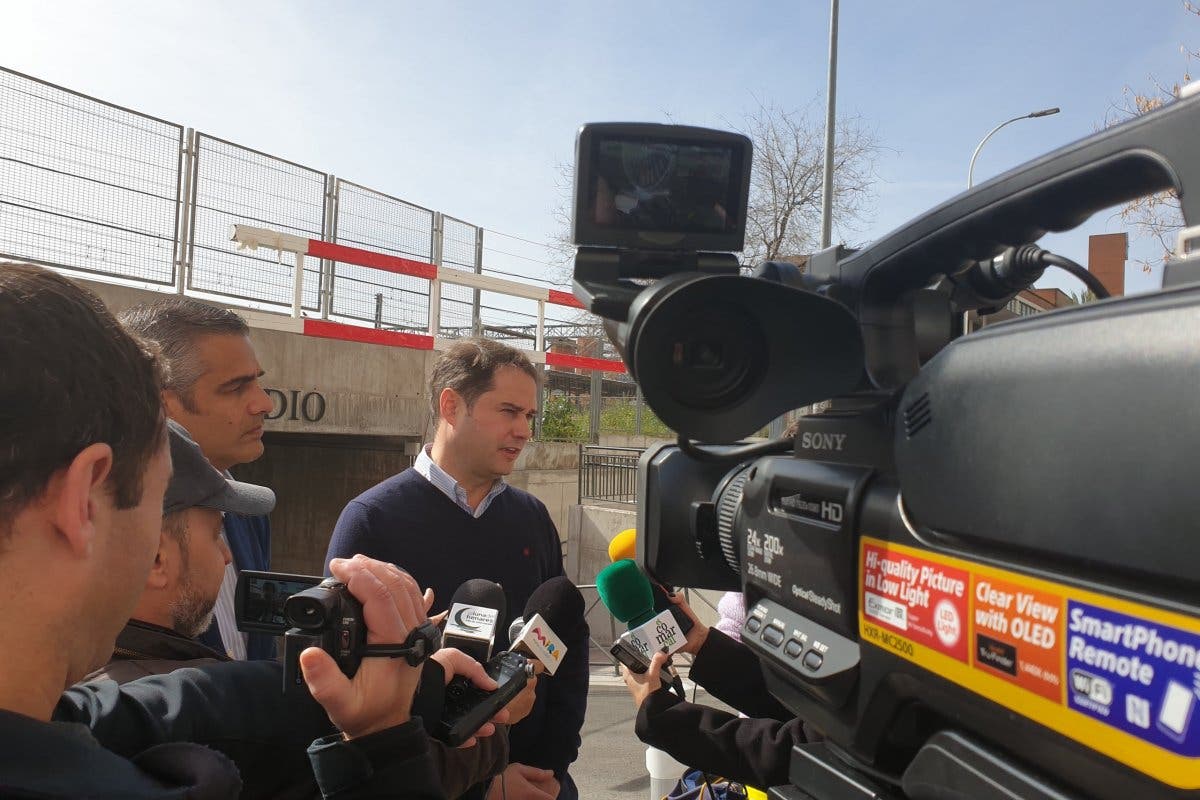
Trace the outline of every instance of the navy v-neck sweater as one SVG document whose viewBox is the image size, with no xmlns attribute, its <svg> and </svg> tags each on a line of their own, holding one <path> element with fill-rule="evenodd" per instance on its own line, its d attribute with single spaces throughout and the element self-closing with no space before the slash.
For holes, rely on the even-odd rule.
<svg viewBox="0 0 1200 800">
<path fill-rule="evenodd" d="M 347 558 L 359 553 L 398 565 L 413 575 L 421 588 L 432 588 L 436 596 L 431 614 L 447 609 L 455 590 L 467 579 L 482 578 L 498 582 L 504 589 L 507 602 L 506 618 L 497 631 L 495 652 L 507 647 L 507 629 L 512 620 L 521 615 L 532 591 L 549 578 L 563 574 L 561 547 L 556 529 L 543 503 L 530 494 L 511 485 L 498 495 L 480 518 L 473 517 L 412 468 L 373 486 L 346 506 L 337 522 L 326 556 L 326 575 L 331 558 Z M 577 756 L 588 687 L 587 641 L 568 649 L 565 661 L 553 677 L 541 678 L 532 714 L 510 731 L 510 761 L 554 770 L 562 778 Z M 574 796 L 566 785 L 560 797 Z"/>
</svg>

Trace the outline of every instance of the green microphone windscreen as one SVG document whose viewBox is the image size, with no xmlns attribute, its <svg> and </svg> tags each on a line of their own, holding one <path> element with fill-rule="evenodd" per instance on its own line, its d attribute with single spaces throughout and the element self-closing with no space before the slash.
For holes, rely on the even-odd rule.
<svg viewBox="0 0 1200 800">
<path fill-rule="evenodd" d="M 654 616 L 654 607 L 651 587 L 648 580 L 634 561 L 630 559 L 622 559 L 608 565 L 597 575 L 596 584 L 598 593 L 605 606 L 614 617 L 623 623 L 635 626 Z"/>
</svg>

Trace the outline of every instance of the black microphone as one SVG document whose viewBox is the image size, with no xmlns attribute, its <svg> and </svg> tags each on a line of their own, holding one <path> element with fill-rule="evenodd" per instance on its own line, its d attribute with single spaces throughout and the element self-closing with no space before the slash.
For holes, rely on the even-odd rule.
<svg viewBox="0 0 1200 800">
<path fill-rule="evenodd" d="M 576 586 L 566 576 L 556 576 L 540 585 L 529 597 L 522 616 L 514 620 L 509 630 L 510 649 L 539 660 L 549 674 L 554 675 L 570 646 L 580 647 L 586 643 L 589 632 L 585 617 L 584 599 Z"/>
<path fill-rule="evenodd" d="M 443 646 L 456 648 L 470 655 L 481 663 L 487 664 L 492 654 L 496 630 L 506 616 L 506 598 L 502 587 L 495 582 L 483 579 L 470 579 L 459 586 L 452 597 L 443 635 Z"/>
</svg>

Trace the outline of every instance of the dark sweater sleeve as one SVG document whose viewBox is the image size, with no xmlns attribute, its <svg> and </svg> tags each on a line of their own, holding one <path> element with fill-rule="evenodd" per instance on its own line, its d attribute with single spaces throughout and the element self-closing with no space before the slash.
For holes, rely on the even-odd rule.
<svg viewBox="0 0 1200 800">
<path fill-rule="evenodd" d="M 305 751 L 312 741 L 334 730 L 323 709 L 309 697 L 285 697 L 282 692 L 282 667 L 275 661 L 221 663 L 144 678 L 119 686 L 109 679 L 77 685 L 63 694 L 54 712 L 54 720 L 84 723 L 105 748 L 128 758 L 165 742 L 194 742 L 222 752 L 236 764 L 243 780 L 242 798 L 312 797 L 316 789 Z"/>
<path fill-rule="evenodd" d="M 787 783 L 792 747 L 805 741 L 801 720 L 796 719 L 786 722 L 770 719 L 743 718 L 706 706 L 683 701 L 664 688 L 649 695 L 640 708 L 635 723 L 635 732 L 641 741 L 666 752 L 680 762 L 703 771 L 756 787 L 765 788 Z"/>
<path fill-rule="evenodd" d="M 710 628 L 708 636 L 690 669 L 689 678 L 723 702 L 750 716 L 786 720 L 795 716 L 769 693 L 759 660 L 749 648 L 727 636 L 715 628 Z"/>
<path fill-rule="evenodd" d="M 384 797 L 418 800 L 440 800 L 445 797 L 429 751 L 429 742 L 419 719 L 415 718 L 405 723 L 358 739 L 346 741 L 338 734 L 315 741 L 308 750 L 312 768 L 323 797 L 329 800 L 353 800 Z"/>
<path fill-rule="evenodd" d="M 84 723 L 105 747 L 127 757 L 162 742 L 186 741 L 212 745 L 224 742 L 295 744 L 300 752 L 314 739 L 334 729 L 323 709 L 309 697 L 286 698 L 282 692 L 282 666 L 276 662 L 259 661 L 255 662 L 226 662 L 139 679 L 120 686 L 109 680 L 77 685 L 64 692 L 54 712 L 54 720 Z"/>
<path fill-rule="evenodd" d="M 586 712 L 590 674 L 588 660 L 588 635 L 585 621 L 579 640 L 569 643 L 564 661 L 553 676 L 546 675 L 540 676 L 538 691 L 546 694 L 546 709 L 536 745 L 532 750 L 537 753 L 537 758 L 530 761 L 530 765 L 553 770 L 560 781 L 578 756 L 581 743 L 581 732 Z M 535 500 L 536 505 L 548 538 L 547 546 L 549 558 L 547 578 L 563 575 L 561 544 L 555 527 L 544 505 Z"/>
</svg>

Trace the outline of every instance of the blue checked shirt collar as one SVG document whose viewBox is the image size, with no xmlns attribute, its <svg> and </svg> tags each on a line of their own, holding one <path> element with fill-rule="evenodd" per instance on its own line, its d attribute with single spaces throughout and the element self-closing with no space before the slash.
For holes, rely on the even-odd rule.
<svg viewBox="0 0 1200 800">
<path fill-rule="evenodd" d="M 476 509 L 472 509 L 467 500 L 467 492 L 456 480 L 433 461 L 430 455 L 432 444 L 425 444 L 414 462 L 414 470 L 466 512 L 475 518 L 481 517 L 495 498 L 507 488 L 507 484 L 501 479 L 497 480 L 493 487 Z"/>
</svg>

